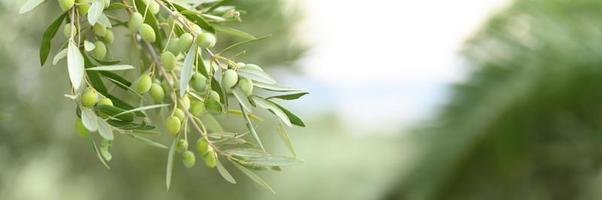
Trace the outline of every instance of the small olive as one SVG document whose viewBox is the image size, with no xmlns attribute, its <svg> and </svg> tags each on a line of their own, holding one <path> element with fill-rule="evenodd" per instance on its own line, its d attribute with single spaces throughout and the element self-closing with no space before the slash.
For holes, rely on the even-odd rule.
<svg viewBox="0 0 602 200">
<path fill-rule="evenodd" d="M 78 2 L 78 10 L 80 15 L 84 15 L 88 13 L 90 6 L 89 0 L 80 0 L 76 1 Z"/>
<path fill-rule="evenodd" d="M 60 8 L 64 11 L 66 11 L 70 9 L 74 6 L 75 2 L 75 0 L 58 0 Z"/>
<path fill-rule="evenodd" d="M 149 91 L 152 85 L 152 80 L 149 74 L 143 74 L 135 81 L 135 85 L 134 90 L 140 94 L 143 94 Z"/>
<path fill-rule="evenodd" d="M 174 69 L 176 65 L 176 58 L 174 54 L 168 51 L 161 53 L 161 55 L 160 60 L 162 65 L 166 70 L 170 71 Z"/>
<path fill-rule="evenodd" d="M 128 28 L 129 26 L 130 31 L 134 32 L 138 30 L 139 30 L 140 26 L 142 25 L 144 20 L 142 14 L 135 12 L 130 17 L 130 19 L 128 23 Z"/>
<path fill-rule="evenodd" d="M 211 151 L 203 156 L 203 158 L 207 167 L 212 168 L 216 167 L 217 165 L 217 156 L 216 152 L 211 149 Z"/>
<path fill-rule="evenodd" d="M 75 129 L 78 134 L 83 137 L 87 137 L 89 135 L 89 131 L 88 131 L 83 124 L 82 120 L 79 118 L 77 118 L 75 124 Z"/>
<path fill-rule="evenodd" d="M 107 50 L 107 49 L 104 43 L 100 41 L 97 41 L 93 44 L 95 44 L 95 47 L 92 53 L 94 57 L 98 59 L 102 59 L 106 56 Z"/>
<path fill-rule="evenodd" d="M 160 84 L 156 83 L 154 83 L 151 85 L 150 94 L 152 99 L 156 102 L 162 102 L 164 98 L 165 94 L 163 89 Z"/>
<path fill-rule="evenodd" d="M 203 156 L 204 155 L 208 152 L 209 145 L 208 145 L 207 141 L 201 138 L 197 140 L 196 145 L 197 150 L 199 154 Z"/>
<path fill-rule="evenodd" d="M 110 44 L 113 43 L 114 39 L 114 35 L 112 31 L 111 30 L 107 30 L 104 36 L 103 37 L 104 41 Z"/>
<path fill-rule="evenodd" d="M 90 88 L 86 88 L 81 97 L 81 102 L 84 107 L 91 107 L 95 105 L 98 101 L 98 96 L 96 92 L 92 89 Z"/>
<path fill-rule="evenodd" d="M 185 51 L 189 49 L 193 41 L 193 36 L 189 33 L 183 33 L 179 38 L 178 45 L 180 50 L 184 50 Z"/>
<path fill-rule="evenodd" d="M 66 24 L 64 27 L 63 31 L 64 35 L 68 38 L 70 38 L 72 33 L 72 28 L 71 24 Z"/>
<path fill-rule="evenodd" d="M 215 101 L 220 102 L 221 99 L 219 94 L 215 91 L 211 90 L 209 92 L 209 99 L 211 99 Z"/>
<path fill-rule="evenodd" d="M 175 116 L 182 121 L 184 121 L 184 120 L 186 117 L 184 111 L 178 108 L 174 111 L 174 116 Z"/>
<path fill-rule="evenodd" d="M 185 167 L 190 168 L 194 166 L 196 161 L 196 159 L 193 152 L 189 151 L 186 151 L 182 153 L 182 160 Z"/>
<path fill-rule="evenodd" d="M 196 43 L 199 46 L 203 48 L 210 48 L 216 45 L 216 39 L 214 35 L 210 33 L 204 32 L 197 36 Z"/>
<path fill-rule="evenodd" d="M 199 73 L 195 73 L 192 78 L 190 82 L 190 86 L 195 90 L 199 92 L 202 92 L 206 90 L 207 86 L 207 78 L 203 75 Z"/>
<path fill-rule="evenodd" d="M 179 99 L 179 103 L 178 107 L 183 109 L 184 110 L 188 110 L 190 107 L 190 99 L 187 94 L 186 96 L 185 94 L 185 96 Z"/>
<path fill-rule="evenodd" d="M 253 82 L 249 79 L 245 78 L 241 78 L 239 81 L 238 86 L 247 96 L 251 95 L 253 91 L 253 86 L 254 88 Z"/>
<path fill-rule="evenodd" d="M 104 105 L 113 106 L 113 103 L 111 99 L 105 97 L 103 98 L 98 101 L 98 105 Z"/>
<path fill-rule="evenodd" d="M 154 15 L 158 14 L 160 11 L 160 6 L 159 4 L 155 2 L 151 2 L 149 6 L 149 11 Z"/>
<path fill-rule="evenodd" d="M 191 104 L 191 106 L 190 110 L 191 114 L 196 116 L 205 111 L 206 109 L 205 104 L 202 102 L 197 101 L 193 101 Z"/>
<path fill-rule="evenodd" d="M 93 30 L 96 35 L 100 37 L 103 37 L 106 33 L 107 29 L 106 26 L 103 25 L 99 23 L 97 23 L 93 26 Z"/>
<path fill-rule="evenodd" d="M 165 121 L 165 125 L 167 132 L 173 135 L 177 135 L 179 133 L 181 126 L 181 120 L 174 116 L 169 116 Z"/>
<path fill-rule="evenodd" d="M 201 27 L 196 24 L 195 23 L 192 27 L 192 32 L 196 35 L 198 35 L 202 33 L 203 31 Z"/>
<path fill-rule="evenodd" d="M 230 69 L 225 71 L 222 77 L 222 83 L 224 87 L 228 89 L 234 87 L 238 81 L 238 75 L 236 71 Z"/>
<path fill-rule="evenodd" d="M 179 152 L 183 152 L 187 150 L 188 148 L 188 144 L 187 140 L 184 139 L 180 139 L 176 144 L 176 150 Z"/>
<path fill-rule="evenodd" d="M 144 41 L 152 43 L 155 42 L 156 38 L 155 32 L 151 26 L 147 24 L 142 24 L 139 29 L 139 32 L 141 36 Z"/>
<path fill-rule="evenodd" d="M 181 49 L 179 47 L 179 38 L 171 38 L 167 45 L 168 47 L 167 49 L 175 55 L 178 55 L 180 53 Z"/>
</svg>

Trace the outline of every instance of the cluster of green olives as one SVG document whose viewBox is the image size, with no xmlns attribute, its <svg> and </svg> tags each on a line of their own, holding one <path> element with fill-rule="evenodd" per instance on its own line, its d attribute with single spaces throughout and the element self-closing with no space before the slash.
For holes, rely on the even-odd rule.
<svg viewBox="0 0 602 200">
<path fill-rule="evenodd" d="M 90 88 L 86 88 L 82 94 L 80 99 L 82 107 L 88 107 L 88 108 L 92 107 L 96 105 L 106 105 L 113 106 L 113 103 L 111 99 L 105 97 L 99 98 L 99 95 L 94 89 Z"/>
</svg>

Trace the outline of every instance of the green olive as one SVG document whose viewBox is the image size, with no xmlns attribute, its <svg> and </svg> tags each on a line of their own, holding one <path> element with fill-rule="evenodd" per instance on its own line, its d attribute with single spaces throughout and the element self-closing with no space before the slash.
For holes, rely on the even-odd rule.
<svg viewBox="0 0 602 200">
<path fill-rule="evenodd" d="M 90 6 L 89 0 L 80 0 L 76 1 L 78 2 L 78 10 L 80 15 L 84 15 L 88 13 Z"/>
<path fill-rule="evenodd" d="M 72 28 L 70 24 L 66 24 L 64 27 L 63 31 L 64 35 L 68 38 L 70 38 L 72 33 L 71 30 L 72 32 Z"/>
<path fill-rule="evenodd" d="M 134 90 L 140 94 L 143 94 L 149 91 L 152 85 L 152 80 L 149 74 L 143 74 L 136 80 Z"/>
<path fill-rule="evenodd" d="M 161 87 L 162 87 L 164 92 L 166 93 L 170 93 L 171 91 L 171 87 L 167 80 L 164 79 L 161 83 Z"/>
<path fill-rule="evenodd" d="M 160 84 L 156 83 L 154 83 L 151 85 L 150 94 L 152 99 L 156 102 L 162 102 L 164 98 L 165 94 L 163 89 Z"/>
<path fill-rule="evenodd" d="M 169 116 L 165 121 L 165 125 L 167 132 L 173 135 L 177 135 L 179 133 L 181 126 L 181 120 L 174 116 Z"/>
<path fill-rule="evenodd" d="M 174 112 L 174 116 L 175 116 L 182 121 L 184 121 L 184 120 L 186 117 L 184 111 L 181 109 L 177 108 Z"/>
<path fill-rule="evenodd" d="M 193 152 L 189 151 L 186 151 L 182 153 L 182 160 L 185 167 L 190 168 L 194 166 L 196 161 L 196 159 Z"/>
<path fill-rule="evenodd" d="M 167 49 L 175 55 L 178 55 L 180 53 L 181 49 L 179 49 L 179 38 L 171 38 L 167 45 L 168 47 Z"/>
<path fill-rule="evenodd" d="M 135 12 L 130 17 L 130 19 L 128 23 L 129 30 L 132 32 L 138 31 L 141 25 L 142 25 L 144 20 L 142 14 Z"/>
<path fill-rule="evenodd" d="M 252 69 L 255 69 L 261 71 L 263 71 L 263 69 L 257 65 L 255 64 L 247 64 L 244 66 Z"/>
<path fill-rule="evenodd" d="M 251 95 L 253 91 L 253 86 L 254 88 L 253 82 L 249 79 L 245 78 L 241 78 L 239 81 L 238 86 L 247 96 Z"/>
<path fill-rule="evenodd" d="M 203 48 L 210 48 L 216 45 L 216 39 L 214 35 L 210 33 L 204 32 L 197 36 L 196 43 L 199 46 Z"/>
<path fill-rule="evenodd" d="M 205 111 L 206 109 L 205 104 L 203 102 L 195 101 L 193 102 L 192 102 L 190 110 L 191 114 L 196 116 Z"/>
<path fill-rule="evenodd" d="M 155 2 L 151 2 L 149 6 L 149 11 L 154 15 L 158 14 L 160 10 L 160 6 L 159 4 Z"/>
<path fill-rule="evenodd" d="M 180 50 L 181 50 L 185 51 L 189 49 L 193 41 L 193 36 L 189 33 L 183 33 L 179 38 L 178 45 Z"/>
<path fill-rule="evenodd" d="M 160 60 L 162 65 L 166 70 L 170 71 L 174 69 L 176 65 L 176 58 L 174 54 L 168 51 L 161 53 L 161 55 Z"/>
<path fill-rule="evenodd" d="M 107 49 L 104 43 L 100 41 L 97 41 L 93 44 L 95 44 L 95 47 L 92 53 L 94 57 L 98 59 L 102 59 L 106 56 L 107 50 Z"/>
<path fill-rule="evenodd" d="M 97 23 L 93 26 L 93 30 L 96 35 L 100 37 L 103 37 L 106 33 L 107 29 L 106 26 L 103 25 L 99 23 Z"/>
<path fill-rule="evenodd" d="M 84 107 L 91 107 L 95 105 L 98 101 L 98 96 L 96 92 L 92 89 L 90 88 L 86 88 L 81 97 L 81 102 Z"/>
<path fill-rule="evenodd" d="M 104 41 L 110 44 L 113 43 L 114 39 L 114 35 L 112 31 L 111 30 L 107 30 L 104 36 L 103 37 Z"/>
<path fill-rule="evenodd" d="M 183 152 L 187 150 L 188 148 L 188 142 L 184 139 L 180 139 L 176 144 L 176 150 L 179 152 Z"/>
<path fill-rule="evenodd" d="M 215 91 L 211 90 L 209 92 L 209 99 L 211 99 L 215 101 L 220 102 L 221 99 L 219 94 Z"/>
<path fill-rule="evenodd" d="M 211 149 L 208 153 L 203 156 L 203 158 L 207 167 L 212 168 L 216 167 L 217 165 L 217 154 Z"/>
<path fill-rule="evenodd" d="M 207 86 L 207 78 L 201 74 L 199 73 L 195 73 L 192 78 L 190 82 L 190 86 L 195 90 L 199 92 L 202 92 L 206 90 Z"/>
<path fill-rule="evenodd" d="M 113 103 L 111 99 L 105 97 L 103 98 L 98 101 L 98 105 L 104 105 L 113 106 Z"/>
<path fill-rule="evenodd" d="M 185 96 L 179 99 L 179 103 L 178 107 L 183 109 L 184 110 L 188 110 L 190 107 L 190 99 L 187 94 L 186 96 L 185 94 Z"/>
<path fill-rule="evenodd" d="M 141 36 L 144 41 L 152 43 L 155 42 L 156 38 L 156 37 L 155 33 L 153 29 L 150 25 L 146 24 L 142 24 L 139 29 L 139 32 Z"/>
<path fill-rule="evenodd" d="M 194 35 L 198 35 L 202 33 L 203 31 L 201 27 L 195 24 L 192 26 L 192 32 L 196 34 Z"/>
<path fill-rule="evenodd" d="M 200 155 L 205 155 L 208 151 L 209 146 L 206 140 L 205 140 L 201 138 L 197 140 L 196 145 L 197 150 Z"/>
<path fill-rule="evenodd" d="M 224 71 L 224 73 L 222 79 L 222 83 L 224 87 L 228 89 L 233 87 L 237 84 L 238 80 L 238 76 L 237 72 L 231 69 Z"/>
<path fill-rule="evenodd" d="M 75 123 L 75 127 L 76 131 L 79 135 L 83 137 L 87 137 L 89 135 L 89 131 L 85 127 L 83 124 L 82 120 L 79 118 L 77 118 Z"/>
<path fill-rule="evenodd" d="M 58 0 L 60 8 L 64 11 L 66 11 L 70 9 L 74 6 L 75 2 L 75 0 Z"/>
</svg>

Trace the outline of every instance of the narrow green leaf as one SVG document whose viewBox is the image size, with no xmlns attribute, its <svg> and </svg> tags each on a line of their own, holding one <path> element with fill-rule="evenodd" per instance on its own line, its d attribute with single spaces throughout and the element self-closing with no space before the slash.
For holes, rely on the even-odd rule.
<svg viewBox="0 0 602 200">
<path fill-rule="evenodd" d="M 222 164 L 218 159 L 217 164 L 217 169 L 219 173 L 224 179 L 233 184 L 236 184 L 236 181 L 232 176 Z"/>
<path fill-rule="evenodd" d="M 243 118 L 245 119 L 247 128 L 256 140 L 258 144 L 263 151 L 265 151 L 265 149 L 260 138 L 259 137 L 247 113 L 244 108 L 243 109 L 241 105 L 241 110 L 243 114 Z"/>
<path fill-rule="evenodd" d="M 256 37 L 250 34 L 240 30 L 229 27 L 223 26 L 215 25 L 212 27 L 214 27 L 216 31 L 222 33 L 238 37 L 249 40 L 253 40 L 257 39 Z"/>
<path fill-rule="evenodd" d="M 101 13 L 100 17 L 99 17 L 97 22 L 108 28 L 112 28 L 113 27 L 108 17 L 103 13 Z"/>
<path fill-rule="evenodd" d="M 267 153 L 266 152 L 251 148 L 235 148 L 233 149 L 228 149 L 224 150 L 225 153 L 242 158 L 246 159 L 255 158 L 266 157 L 271 155 Z"/>
<path fill-rule="evenodd" d="M 100 66 L 88 68 L 85 70 L 90 71 L 114 71 L 127 70 L 134 69 L 134 67 L 130 65 L 107 65 L 103 66 Z"/>
<path fill-rule="evenodd" d="M 180 93 L 180 97 L 182 97 L 186 94 L 186 90 L 190 81 L 192 77 L 192 73 L 194 61 L 196 54 L 196 47 L 193 45 L 189 50 L 185 58 L 184 63 L 181 70 L 180 77 L 180 84 L 179 88 Z"/>
<path fill-rule="evenodd" d="M 88 14 L 88 18 L 87 18 L 90 25 L 95 25 L 98 21 L 102 14 L 104 9 L 104 1 L 102 0 L 93 0 L 92 4 L 89 9 Z"/>
<path fill-rule="evenodd" d="M 127 111 L 123 109 L 115 106 L 107 105 L 96 105 L 94 108 L 101 113 L 110 116 L 116 115 L 120 113 Z M 111 119 L 114 119 L 119 120 L 125 122 L 132 122 L 134 119 L 134 114 L 132 113 L 128 113 L 126 114 L 122 114 Z"/>
<path fill-rule="evenodd" d="M 112 127 L 103 119 L 101 118 L 97 118 L 98 128 L 98 132 L 104 139 L 108 140 L 112 140 L 114 139 Z"/>
<path fill-rule="evenodd" d="M 53 60 L 52 64 L 55 65 L 62 59 L 66 57 L 68 52 L 68 48 L 66 48 L 62 50 L 58 53 L 57 53 L 53 59 Z"/>
<path fill-rule="evenodd" d="M 19 13 L 19 14 L 23 14 L 28 12 L 32 10 L 38 6 L 46 0 L 27 0 L 27 2 L 20 8 Z"/>
<path fill-rule="evenodd" d="M 267 167 L 286 166 L 297 165 L 303 163 L 301 160 L 298 160 L 294 158 L 291 158 L 279 156 L 268 156 L 264 157 L 259 157 L 255 158 L 247 159 L 241 162 L 241 164 L 256 167 Z"/>
<path fill-rule="evenodd" d="M 104 10 L 117 10 L 121 9 L 128 8 L 128 6 L 122 3 L 111 3 L 111 5 L 107 8 Z"/>
<path fill-rule="evenodd" d="M 304 96 L 310 93 L 305 91 L 301 91 L 299 92 L 289 94 L 273 96 L 266 98 L 267 99 L 275 99 L 292 100 L 299 99 L 299 98 Z"/>
<path fill-rule="evenodd" d="M 108 162 L 112 159 L 112 156 L 110 152 L 111 142 L 110 140 L 103 139 L 101 142 L 100 148 L 100 152 L 103 158 Z"/>
<path fill-rule="evenodd" d="M 271 84 L 275 84 L 276 82 L 271 76 L 264 72 L 260 70 L 253 68 L 246 67 L 244 68 L 239 68 L 237 71 L 240 76 L 251 79 L 251 80 L 264 83 Z"/>
<path fill-rule="evenodd" d="M 51 41 L 54 37 L 60 26 L 65 18 L 67 14 L 67 12 L 65 12 L 53 21 L 48 27 L 45 31 L 43 35 L 42 42 L 40 48 L 40 63 L 42 67 L 45 63 L 48 57 L 51 47 Z"/>
<path fill-rule="evenodd" d="M 168 154 L 166 170 L 166 187 L 168 191 L 170 187 L 173 170 L 173 162 L 175 154 L 176 145 L 179 137 L 175 137 L 173 141 L 171 146 L 170 147 Z"/>
<path fill-rule="evenodd" d="M 234 0 L 222 0 L 218 2 L 211 6 L 206 12 L 208 13 L 216 9 L 225 4 L 232 2 Z"/>
<path fill-rule="evenodd" d="M 134 139 L 142 142 L 146 144 L 151 146 L 156 147 L 163 149 L 168 149 L 168 147 L 164 145 L 157 142 L 151 140 L 147 138 L 140 136 L 137 135 L 132 133 L 126 133 L 126 135 L 127 135 Z"/>
<path fill-rule="evenodd" d="M 246 109 L 247 112 L 252 112 L 252 107 L 253 107 L 248 100 L 245 94 L 237 87 L 231 90 L 233 94 L 243 109 Z"/>
<path fill-rule="evenodd" d="M 257 82 L 253 84 L 255 85 L 254 86 L 270 91 L 279 92 L 304 92 L 303 90 L 291 88 L 286 87 L 275 84 L 268 84 Z"/>
<path fill-rule="evenodd" d="M 187 9 L 181 12 L 186 18 L 187 18 L 194 23 L 201 27 L 202 29 L 212 33 L 215 33 L 215 30 L 212 25 L 211 25 L 200 16 L 196 13 L 193 11 L 187 10 Z"/>
<path fill-rule="evenodd" d="M 287 147 L 293 156 L 296 157 L 296 153 L 288 135 L 286 128 L 281 124 L 279 124 L 277 132 L 279 136 L 284 143 Z"/>
<path fill-rule="evenodd" d="M 232 162 L 237 168 L 251 179 L 261 186 L 267 190 L 268 190 L 274 194 L 275 194 L 275 191 L 261 178 L 256 174 L 250 170 L 239 164 L 235 162 Z"/>
<path fill-rule="evenodd" d="M 92 135 L 88 135 L 90 136 L 88 137 L 92 147 L 93 147 L 93 150 L 95 153 L 100 162 L 108 169 L 110 169 L 109 165 L 106 162 L 103 158 L 96 144 L 96 143 L 92 137 Z"/>
<path fill-rule="evenodd" d="M 287 109 L 282 106 L 278 104 L 273 102 L 276 106 L 277 106 L 287 115 L 291 122 L 291 123 L 300 127 L 305 127 L 305 122 L 304 124 L 303 120 L 293 113 Z"/>
<path fill-rule="evenodd" d="M 170 105 L 168 104 L 157 104 L 155 105 L 151 105 L 137 108 L 125 111 L 115 115 L 111 116 L 113 118 L 122 115 L 130 113 L 132 113 L 147 110 L 159 108 L 166 107 Z"/>
<path fill-rule="evenodd" d="M 72 37 L 69 41 L 68 47 L 67 60 L 69 77 L 73 88 L 77 91 L 80 87 L 83 79 L 84 77 L 84 68 L 85 70 L 84 64 L 84 60 L 82 55 L 73 38 Z"/>
<path fill-rule="evenodd" d="M 225 53 L 240 46 L 242 46 L 251 43 L 255 42 L 271 37 L 271 35 L 268 35 L 257 38 L 240 42 L 238 42 L 227 47 L 221 50 L 220 52 L 216 53 L 216 55 L 220 55 Z"/>
<path fill-rule="evenodd" d="M 288 126 L 292 126 L 290 119 L 289 119 L 287 114 L 280 109 L 276 104 L 268 100 L 266 100 L 260 97 L 254 96 L 250 98 L 259 106 L 270 111 L 280 119 L 284 124 Z"/>
</svg>

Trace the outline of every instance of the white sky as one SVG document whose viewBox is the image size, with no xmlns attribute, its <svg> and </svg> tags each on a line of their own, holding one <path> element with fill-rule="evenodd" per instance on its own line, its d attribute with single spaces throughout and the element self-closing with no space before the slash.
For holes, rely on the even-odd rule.
<svg viewBox="0 0 602 200">
<path fill-rule="evenodd" d="M 428 115 L 438 104 L 445 100 L 445 88 L 449 83 L 461 81 L 464 75 L 461 59 L 458 54 L 459 48 L 464 40 L 479 27 L 496 8 L 503 7 L 504 0 L 372 0 L 368 1 L 352 0 L 296 0 L 305 7 L 306 21 L 302 28 L 302 33 L 314 48 L 298 63 L 303 66 L 304 75 L 313 85 L 308 87 L 318 90 L 314 103 L 319 104 L 323 102 L 320 98 L 325 99 L 331 109 L 331 105 L 352 133 L 361 133 L 377 130 L 388 132 L 397 131 Z"/>
</svg>

